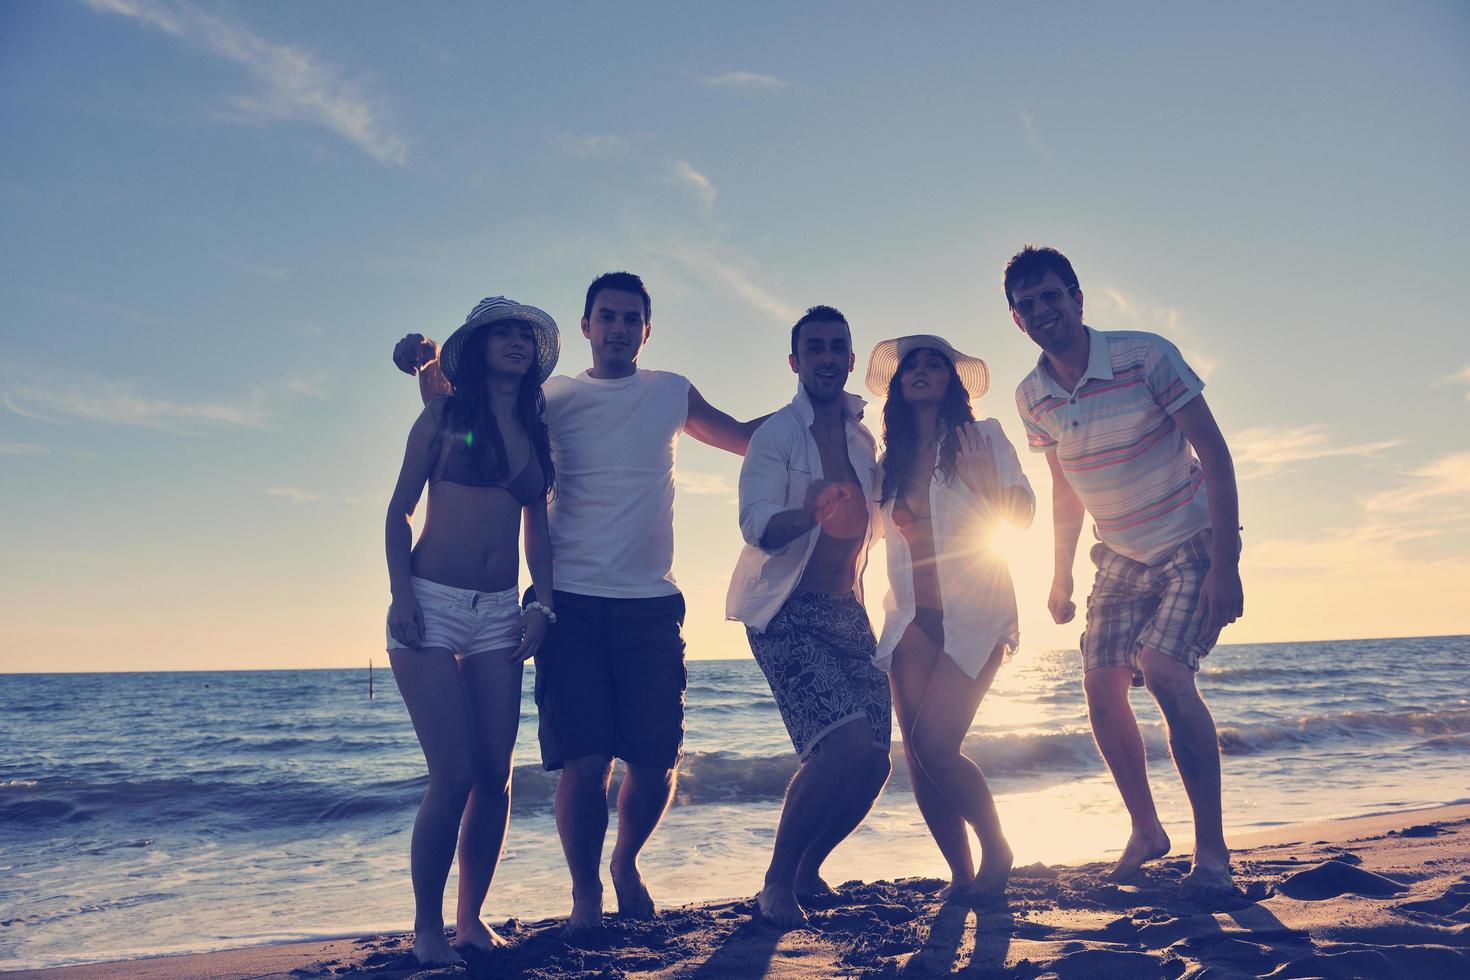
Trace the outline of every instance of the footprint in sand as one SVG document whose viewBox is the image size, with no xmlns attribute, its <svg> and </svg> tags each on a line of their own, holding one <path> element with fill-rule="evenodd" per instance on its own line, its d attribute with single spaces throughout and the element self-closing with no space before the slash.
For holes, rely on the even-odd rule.
<svg viewBox="0 0 1470 980">
<path fill-rule="evenodd" d="M 1398 906 L 1398 909 L 1429 914 L 1454 920 L 1460 922 L 1470 922 L 1470 880 L 1465 880 L 1450 886 L 1448 890 L 1438 898 L 1404 903 Z"/>
<path fill-rule="evenodd" d="M 1369 897 L 1388 897 L 1408 890 L 1408 886 L 1381 875 L 1335 860 L 1329 860 L 1288 877 L 1276 886 L 1277 893 L 1302 901 L 1319 901 L 1345 894 L 1356 894 Z"/>
</svg>

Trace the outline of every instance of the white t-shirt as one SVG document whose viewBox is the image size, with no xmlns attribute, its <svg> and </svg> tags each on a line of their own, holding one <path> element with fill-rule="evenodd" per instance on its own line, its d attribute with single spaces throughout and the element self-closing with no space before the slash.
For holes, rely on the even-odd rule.
<svg viewBox="0 0 1470 980">
<path fill-rule="evenodd" d="M 556 490 L 548 510 L 553 549 L 553 581 L 555 590 L 607 598 L 642 598 L 672 595 L 679 591 L 672 574 L 675 449 L 687 417 L 690 382 L 679 374 L 641 369 L 622 379 L 596 379 L 587 374 L 551 377 L 543 386 L 551 448 L 556 474 Z"/>
</svg>

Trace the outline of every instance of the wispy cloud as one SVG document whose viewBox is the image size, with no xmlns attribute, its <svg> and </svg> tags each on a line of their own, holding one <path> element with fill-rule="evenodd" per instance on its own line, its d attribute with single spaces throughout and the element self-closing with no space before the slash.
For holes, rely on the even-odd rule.
<svg viewBox="0 0 1470 980">
<path fill-rule="evenodd" d="M 707 212 L 713 208 L 718 192 L 708 177 L 697 170 L 688 162 L 684 160 L 680 160 L 675 163 L 674 174 L 675 178 L 693 192 L 703 208 Z"/>
<path fill-rule="evenodd" d="M 1442 379 L 1443 383 L 1460 384 L 1470 386 L 1470 365 L 1468 365 L 1446 378 Z M 1470 387 L 1467 387 L 1465 394 L 1466 401 L 1470 401 Z"/>
<path fill-rule="evenodd" d="M 266 490 L 267 495 L 287 500 L 294 504 L 300 504 L 319 501 L 325 498 L 320 494 L 306 491 L 292 487 L 271 487 Z"/>
<path fill-rule="evenodd" d="M 1413 512 L 1422 508 L 1443 506 L 1462 512 L 1470 512 L 1470 452 L 1459 452 L 1445 456 L 1411 472 L 1412 483 L 1400 488 L 1375 494 L 1367 499 L 1365 507 L 1370 514 L 1399 514 Z"/>
<path fill-rule="evenodd" d="M 1025 139 L 1030 147 L 1049 164 L 1055 165 L 1055 160 L 1050 150 L 1044 142 L 1039 128 L 1030 114 L 1024 110 L 1019 113 Z"/>
<path fill-rule="evenodd" d="M 218 428 L 259 428 L 267 422 L 263 391 L 257 390 L 244 400 L 235 402 L 215 401 L 186 402 L 145 394 L 132 382 L 76 376 L 67 380 L 43 384 L 29 381 L 6 390 L 0 400 L 12 412 L 34 420 L 49 422 L 78 421 L 147 428 L 178 433 L 189 433 Z"/>
<path fill-rule="evenodd" d="M 34 444 L 14 442 L 2 442 L 0 446 L 0 456 L 22 456 L 51 455 L 51 450 L 47 447 Z"/>
<path fill-rule="evenodd" d="M 1338 445 L 1326 426 L 1318 424 L 1294 427 L 1254 427 L 1235 431 L 1229 438 L 1232 457 L 1241 477 L 1257 477 L 1277 473 L 1301 463 L 1324 458 L 1349 456 L 1366 457 L 1377 455 L 1399 444 L 1399 439 Z"/>
<path fill-rule="evenodd" d="M 383 164 L 402 166 L 407 163 L 407 143 L 384 123 L 382 109 L 361 86 L 302 47 L 265 40 L 244 25 L 178 0 L 85 0 L 95 10 L 132 19 L 244 68 L 260 83 L 260 91 L 230 98 L 231 108 L 253 120 L 298 120 L 322 126 L 356 145 Z"/>
<path fill-rule="evenodd" d="M 629 144 L 625 137 L 615 134 L 577 134 L 566 132 L 559 132 L 551 136 L 551 144 L 556 148 L 573 156 L 585 159 L 605 159 L 622 155 L 628 150 Z"/>
<path fill-rule="evenodd" d="M 714 495 L 733 499 L 738 495 L 738 491 L 728 478 L 720 474 L 679 470 L 676 475 L 676 486 L 681 493 L 696 495 Z"/>
<path fill-rule="evenodd" d="M 297 273 L 299 269 L 293 266 L 253 263 L 238 259 L 231 258 L 226 260 L 240 270 L 261 278 L 277 280 L 283 280 L 289 278 Z"/>
<path fill-rule="evenodd" d="M 752 94 L 772 94 L 790 87 L 790 83 L 773 75 L 740 70 L 733 70 L 716 75 L 704 77 L 703 82 L 710 87 Z"/>
<path fill-rule="evenodd" d="M 1370 574 L 1383 581 L 1405 576 L 1423 574 L 1426 569 L 1452 567 L 1463 576 L 1466 566 L 1463 558 L 1470 545 L 1470 451 L 1447 454 L 1405 474 L 1400 486 L 1371 495 L 1362 501 L 1362 512 L 1349 526 L 1327 529 L 1317 537 L 1251 543 L 1246 552 L 1252 565 L 1263 569 L 1302 572 Z"/>
<path fill-rule="evenodd" d="M 1097 317 L 1117 323 L 1110 329 L 1140 329 L 1158 333 L 1176 344 L 1193 370 L 1203 379 L 1209 380 L 1222 364 L 1222 358 L 1206 349 L 1186 322 L 1180 310 L 1173 306 L 1153 304 L 1139 300 L 1114 287 L 1105 287 L 1091 291 L 1084 285 L 1087 318 L 1090 324 Z"/>
<path fill-rule="evenodd" d="M 778 321 L 788 324 L 794 322 L 799 314 L 798 310 L 760 282 L 763 277 L 749 257 L 734 249 L 695 240 L 679 239 L 656 246 L 644 246 L 647 251 L 675 265 L 704 285 L 733 296 Z"/>
</svg>

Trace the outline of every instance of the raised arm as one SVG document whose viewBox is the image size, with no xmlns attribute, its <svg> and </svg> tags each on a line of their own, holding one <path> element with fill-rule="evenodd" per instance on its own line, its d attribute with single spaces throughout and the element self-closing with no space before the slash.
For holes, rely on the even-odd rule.
<svg viewBox="0 0 1470 980">
<path fill-rule="evenodd" d="M 688 399 L 688 410 L 685 431 L 699 441 L 734 454 L 744 456 L 754 432 L 770 415 L 764 416 L 745 422 L 741 422 L 710 405 L 691 383 Z"/>
<path fill-rule="evenodd" d="M 982 512 L 992 515 L 988 519 L 1000 518 L 1022 528 L 1029 527 L 1034 517 L 1035 496 L 1021 468 L 1015 451 L 997 420 L 987 419 L 968 423 L 956 428 L 957 468 L 960 478 L 968 487 Z"/>
<path fill-rule="evenodd" d="M 438 344 L 418 333 L 410 333 L 400 340 L 395 347 L 393 355 L 394 364 L 408 375 L 418 375 L 421 397 L 427 405 L 433 398 L 453 394 L 453 388 L 440 370 Z"/>
<path fill-rule="evenodd" d="M 397 641 L 415 647 L 424 639 L 424 621 L 411 581 L 411 553 L 412 539 L 411 520 L 434 462 L 433 445 L 437 425 L 434 405 L 428 405 L 410 430 L 399 476 L 387 509 L 385 524 L 385 546 L 392 602 L 389 613 L 389 628 Z"/>
<path fill-rule="evenodd" d="M 1241 545 L 1237 488 L 1231 454 L 1203 395 L 1198 395 L 1175 411 L 1172 417 L 1195 451 L 1203 471 L 1207 493 L 1212 535 L 1211 565 L 1202 585 L 1201 595 L 1207 606 L 1211 630 L 1235 621 L 1243 615 L 1243 590 L 1238 568 Z"/>
<path fill-rule="evenodd" d="M 1057 624 L 1069 623 L 1075 616 L 1076 606 L 1072 599 L 1074 585 L 1072 572 L 1085 511 L 1083 503 L 1069 483 L 1053 448 L 1045 453 L 1052 477 L 1052 505 L 1054 536 L 1054 576 L 1048 600 L 1048 608 Z"/>
</svg>

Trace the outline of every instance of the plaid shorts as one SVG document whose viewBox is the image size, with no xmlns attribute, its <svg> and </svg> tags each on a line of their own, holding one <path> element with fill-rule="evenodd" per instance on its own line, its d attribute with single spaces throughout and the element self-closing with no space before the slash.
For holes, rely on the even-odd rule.
<svg viewBox="0 0 1470 980">
<path fill-rule="evenodd" d="M 1144 564 L 1118 554 L 1100 542 L 1092 547 L 1090 556 L 1097 569 L 1092 591 L 1087 600 L 1086 630 L 1080 638 L 1085 671 L 1106 667 L 1131 667 L 1133 686 L 1143 686 L 1143 677 L 1138 664 L 1138 652 L 1144 648 L 1155 650 L 1197 671 L 1200 659 L 1208 654 L 1218 639 L 1219 629 L 1209 631 L 1201 597 L 1202 584 L 1210 565 L 1211 530 L 1198 532 L 1156 564 Z"/>
</svg>

